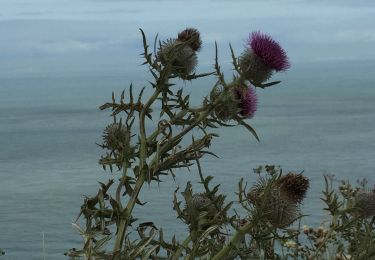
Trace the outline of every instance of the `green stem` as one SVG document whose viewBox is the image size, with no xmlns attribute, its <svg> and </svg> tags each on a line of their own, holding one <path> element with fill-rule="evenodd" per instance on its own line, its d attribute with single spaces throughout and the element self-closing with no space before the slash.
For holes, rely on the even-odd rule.
<svg viewBox="0 0 375 260">
<path fill-rule="evenodd" d="M 145 105 L 144 109 L 141 112 L 139 117 L 140 129 L 140 164 L 139 162 L 140 168 L 139 168 L 142 173 L 142 169 L 146 162 L 147 152 L 147 138 L 145 128 L 145 120 L 146 112 L 159 95 L 161 91 L 157 89 L 156 89 L 151 97 Z"/>
<path fill-rule="evenodd" d="M 137 180 L 134 190 L 130 199 L 126 207 L 122 212 L 123 218 L 121 218 L 120 223 L 118 228 L 118 232 L 115 243 L 113 252 L 115 254 L 121 251 L 122 246 L 123 242 L 129 222 L 131 215 L 132 210 L 133 210 L 140 191 L 144 183 L 145 179 L 146 179 L 144 174 L 141 174 Z"/>
<path fill-rule="evenodd" d="M 143 169 L 146 163 L 147 151 L 146 135 L 145 126 L 145 120 L 146 112 L 152 104 L 157 98 L 160 92 L 157 88 L 153 94 L 145 105 L 144 109 L 140 112 L 140 155 L 139 172 L 137 180 L 132 194 L 125 209 L 122 212 L 123 219 L 121 218 L 118 229 L 118 233 L 116 239 L 113 252 L 116 253 L 121 251 L 122 246 L 131 215 L 138 197 L 140 191 L 146 179 L 146 175 L 144 173 Z"/>
<path fill-rule="evenodd" d="M 186 248 L 190 242 L 191 240 L 191 236 L 189 235 L 184 241 L 182 245 L 180 246 L 179 247 L 175 253 L 172 259 L 175 260 L 181 259 L 180 258 L 180 256 L 182 252 L 182 250 Z"/>
<path fill-rule="evenodd" d="M 225 259 L 225 257 L 229 254 L 232 249 L 236 249 L 238 244 L 241 243 L 241 242 L 246 234 L 250 230 L 251 226 L 251 223 L 248 223 L 244 226 L 239 228 L 226 246 L 221 249 L 212 259 L 212 260 L 216 260 Z"/>
<path fill-rule="evenodd" d="M 122 176 L 120 180 L 120 182 L 116 190 L 116 200 L 119 204 L 120 205 L 120 209 L 122 210 L 121 195 L 121 190 L 126 180 L 128 167 L 128 163 L 127 161 L 123 163 L 122 170 Z"/>
</svg>

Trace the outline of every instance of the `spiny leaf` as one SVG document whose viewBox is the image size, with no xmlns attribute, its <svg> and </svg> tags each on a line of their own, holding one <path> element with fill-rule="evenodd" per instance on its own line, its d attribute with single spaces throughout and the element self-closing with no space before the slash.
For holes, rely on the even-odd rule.
<svg viewBox="0 0 375 260">
<path fill-rule="evenodd" d="M 130 98 L 130 102 L 132 105 L 134 101 L 133 94 L 133 85 L 131 82 L 129 89 L 130 94 L 129 92 Z"/>
<path fill-rule="evenodd" d="M 264 87 L 268 87 L 281 83 L 281 81 L 276 81 L 272 82 L 263 84 L 261 84 L 261 87 L 266 88 Z"/>
<path fill-rule="evenodd" d="M 255 130 L 248 124 L 242 119 L 237 116 L 235 119 L 236 119 L 239 124 L 244 126 L 248 131 L 249 129 L 249 132 L 253 134 L 253 136 L 258 140 L 256 141 L 260 142 L 260 140 Z"/>
<path fill-rule="evenodd" d="M 136 102 L 140 103 L 141 101 L 142 96 L 146 87 L 143 87 L 140 92 L 139 94 L 138 101 Z"/>
</svg>

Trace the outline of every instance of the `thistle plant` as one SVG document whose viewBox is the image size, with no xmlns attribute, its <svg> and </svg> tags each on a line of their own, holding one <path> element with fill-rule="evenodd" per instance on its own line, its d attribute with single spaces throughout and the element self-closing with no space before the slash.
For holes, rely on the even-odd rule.
<svg viewBox="0 0 375 260">
<path fill-rule="evenodd" d="M 292 227 L 303 218 L 300 208 L 309 187 L 309 180 L 301 173 L 282 174 L 282 168 L 270 165 L 254 170 L 257 182 L 248 189 L 246 183 L 255 181 L 241 179 L 238 184 L 237 201 L 227 201 L 227 197 L 220 192 L 220 185 L 211 186 L 213 176 L 205 176 L 199 160 L 206 156 L 217 156 L 209 150 L 210 145 L 218 135 L 214 132 L 216 128 L 242 126 L 259 141 L 259 137 L 248 121 L 256 114 L 258 99 L 255 89 L 263 89 L 280 83 L 280 81 L 266 82 L 274 72 L 285 71 L 290 65 L 285 51 L 270 36 L 257 32 L 250 35 L 249 44 L 238 58 L 229 44 L 234 72 L 230 81 L 226 80 L 219 63 L 218 50 L 216 43 L 214 67 L 212 72 L 196 73 L 196 66 L 198 62 L 198 51 L 203 47 L 199 31 L 193 28 L 187 28 L 172 38 L 162 41 L 155 38 L 152 53 L 144 32 L 140 29 L 143 42 L 143 65 L 147 66 L 153 78 L 148 87 L 153 92 L 148 98 L 144 97 L 144 88 L 138 93 L 134 93 L 132 85 L 117 98 L 113 92 L 111 100 L 99 108 L 109 112 L 114 121 L 103 129 L 103 142 L 99 146 L 105 150 L 98 163 L 105 169 L 115 173 L 118 177 L 101 184 L 95 196 L 85 196 L 77 219 L 73 225 L 83 238 L 83 245 L 80 249 L 72 248 L 65 254 L 73 258 L 97 259 L 215 259 L 286 258 L 290 255 L 297 257 L 321 256 L 323 246 L 301 247 L 299 237 L 305 234 L 300 228 Z M 188 182 L 183 190 L 178 187 L 171 198 L 176 216 L 188 228 L 184 238 L 174 236 L 170 241 L 165 241 L 163 227 L 156 227 L 152 219 L 140 224 L 133 212 L 134 208 L 147 206 L 141 197 L 141 191 L 145 184 L 152 185 L 159 184 L 162 179 L 169 175 L 173 177 L 181 170 L 194 170 L 199 175 L 202 192 L 197 192 L 192 182 Z M 330 243 L 333 231 L 340 232 L 352 249 L 343 253 L 359 252 L 362 247 L 354 241 L 354 236 L 369 236 L 370 223 L 364 222 L 363 217 L 374 213 L 365 207 L 373 195 L 358 195 L 356 203 L 351 194 L 349 199 L 354 206 L 349 209 L 341 210 L 343 206 L 326 186 L 325 200 L 334 219 L 332 232 L 325 233 L 324 243 Z M 185 81 L 194 81 L 204 77 L 215 77 L 216 81 L 199 106 L 190 106 L 190 98 L 179 85 Z M 339 223 L 344 223 L 353 228 L 366 228 L 361 234 L 341 227 Z M 154 129 L 147 133 L 146 128 L 152 122 Z M 161 107 L 159 115 L 155 115 L 157 103 Z M 351 222 L 361 218 L 361 222 Z M 244 213 L 238 213 L 239 208 Z"/>
</svg>

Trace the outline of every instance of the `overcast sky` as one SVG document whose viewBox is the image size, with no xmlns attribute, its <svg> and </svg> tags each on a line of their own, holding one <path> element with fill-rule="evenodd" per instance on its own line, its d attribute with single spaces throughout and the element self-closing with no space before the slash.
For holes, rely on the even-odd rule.
<svg viewBox="0 0 375 260">
<path fill-rule="evenodd" d="M 161 39 L 176 36 L 177 32 L 189 26 L 198 28 L 201 32 L 204 44 L 200 57 L 201 65 L 208 65 L 212 63 L 214 40 L 218 41 L 224 63 L 228 58 L 228 42 L 232 43 L 239 54 L 243 48 L 245 40 L 251 31 L 258 30 L 266 32 L 276 39 L 287 51 L 292 63 L 330 61 L 375 60 L 375 4 L 373 0 L 361 1 L 332 0 L 328 1 L 296 0 L 274 1 L 261 0 L 213 1 L 192 0 L 184 1 L 68 0 L 0 0 L 0 76 L 34 76 L 58 73 L 87 73 L 99 71 L 105 72 L 135 65 L 141 63 L 138 55 L 141 50 L 141 40 L 138 28 L 143 28 L 152 42 L 154 37 L 158 32 Z"/>
</svg>

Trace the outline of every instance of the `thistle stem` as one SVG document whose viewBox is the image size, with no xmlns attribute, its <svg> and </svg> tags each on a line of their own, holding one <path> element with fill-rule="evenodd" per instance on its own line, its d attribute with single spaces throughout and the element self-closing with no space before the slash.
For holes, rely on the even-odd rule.
<svg viewBox="0 0 375 260">
<path fill-rule="evenodd" d="M 121 195 L 121 191 L 122 187 L 124 184 L 126 180 L 128 167 L 128 163 L 126 162 L 123 163 L 122 172 L 122 176 L 120 180 L 120 182 L 116 190 L 116 200 L 119 204 L 120 205 L 120 209 L 122 210 Z"/>
<path fill-rule="evenodd" d="M 212 260 L 216 260 L 225 259 L 225 257 L 229 254 L 232 249 L 236 249 L 237 245 L 241 242 L 248 231 L 249 231 L 251 227 L 251 223 L 248 223 L 244 226 L 239 228 L 226 246 L 221 249 L 212 259 Z"/>
<path fill-rule="evenodd" d="M 138 197 L 140 191 L 146 179 L 146 175 L 144 173 L 143 169 L 146 163 L 147 151 L 147 146 L 146 140 L 147 140 L 145 128 L 145 120 L 146 112 L 159 95 L 161 90 L 156 89 L 153 94 L 145 105 L 144 109 L 140 112 L 140 155 L 139 172 L 137 180 L 135 185 L 134 190 L 126 207 L 122 212 L 123 217 L 120 221 L 117 235 L 114 247 L 114 253 L 122 251 L 121 250 L 123 242 L 132 212 Z"/>
</svg>

